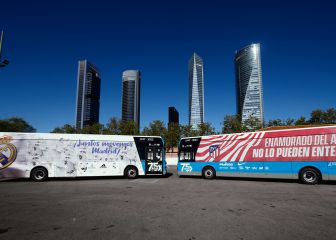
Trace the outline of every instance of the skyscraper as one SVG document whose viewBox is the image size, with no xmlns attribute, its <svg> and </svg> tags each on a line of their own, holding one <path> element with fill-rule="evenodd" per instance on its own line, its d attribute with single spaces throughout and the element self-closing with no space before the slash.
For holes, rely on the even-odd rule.
<svg viewBox="0 0 336 240">
<path fill-rule="evenodd" d="M 261 63 L 260 48 L 260 44 L 251 44 L 241 49 L 235 53 L 235 67 L 236 89 L 237 115 L 238 113 L 242 118 L 242 123 L 246 120 L 251 116 L 256 117 L 262 124 L 264 121 L 263 98 L 262 79 Z"/>
<path fill-rule="evenodd" d="M 81 129 L 85 127 L 94 123 L 99 123 L 100 94 L 101 80 L 99 70 L 92 64 L 86 60 L 80 60 L 78 66 L 77 89 L 76 117 L 76 128 Z"/>
<path fill-rule="evenodd" d="M 195 52 L 189 60 L 189 123 L 195 130 L 198 125 L 204 122 L 204 80 L 203 65 L 203 61 Z"/>
<path fill-rule="evenodd" d="M 122 79 L 122 120 L 125 121 L 134 121 L 138 126 L 139 128 L 140 122 L 140 78 L 141 74 L 140 71 L 136 70 L 128 70 L 123 72 Z"/>
<path fill-rule="evenodd" d="M 169 107 L 168 113 L 169 117 L 168 122 L 168 126 L 171 123 L 175 123 L 179 124 L 179 114 L 175 107 Z"/>
<path fill-rule="evenodd" d="M 10 62 L 6 59 L 5 58 L 2 62 L 2 56 L 1 58 L 2 53 L 2 49 L 3 39 L 4 32 L 2 31 L 1 30 L 0 43 L 0 68 L 3 67 L 7 66 L 9 63 Z"/>
</svg>

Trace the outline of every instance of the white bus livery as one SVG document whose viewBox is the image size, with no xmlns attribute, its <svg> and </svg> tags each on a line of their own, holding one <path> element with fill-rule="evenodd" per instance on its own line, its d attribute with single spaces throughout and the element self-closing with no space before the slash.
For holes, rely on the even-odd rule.
<svg viewBox="0 0 336 240">
<path fill-rule="evenodd" d="M 161 137 L 134 136 L 100 135 L 68 134 L 36 133 L 0 133 L 0 178 L 30 178 L 36 181 L 42 181 L 50 177 L 74 177 L 97 176 L 124 176 L 130 178 L 135 178 L 139 175 L 162 175 L 166 174 L 166 167 L 164 147 L 164 143 Z"/>
</svg>

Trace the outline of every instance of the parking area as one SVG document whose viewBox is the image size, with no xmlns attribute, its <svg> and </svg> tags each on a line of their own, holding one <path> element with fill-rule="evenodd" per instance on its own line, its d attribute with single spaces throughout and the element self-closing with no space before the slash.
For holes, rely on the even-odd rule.
<svg viewBox="0 0 336 240">
<path fill-rule="evenodd" d="M 201 178 L 179 178 L 176 174 L 176 166 L 168 169 L 173 174 L 166 178 L 140 178 L 133 180 L 118 178 L 72 179 L 54 179 L 46 182 L 38 183 L 27 181 L 10 181 L 0 182 L 0 210 L 1 214 L 0 225 L 0 239 L 287 239 L 334 239 L 336 235 L 336 184 L 332 183 L 310 186 L 291 181 L 283 181 L 232 179 L 205 180 Z"/>
</svg>

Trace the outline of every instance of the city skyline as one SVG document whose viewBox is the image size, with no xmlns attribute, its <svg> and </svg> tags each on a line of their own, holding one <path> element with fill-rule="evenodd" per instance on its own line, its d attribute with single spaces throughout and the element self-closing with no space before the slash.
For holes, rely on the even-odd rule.
<svg viewBox="0 0 336 240">
<path fill-rule="evenodd" d="M 5 33 L 5 42 L 2 55 L 10 60 L 10 65 L 0 69 L 0 80 L 3 88 L 2 98 L 7 100 L 0 110 L 1 119 L 16 116 L 23 117 L 40 132 L 49 132 L 55 127 L 74 122 L 74 115 L 76 91 L 77 60 L 88 59 L 98 66 L 102 74 L 100 106 L 100 123 L 108 123 L 109 117 L 121 117 L 121 92 L 120 75 L 126 69 L 140 69 L 142 73 L 141 100 L 141 129 L 156 119 L 167 120 L 167 107 L 174 106 L 179 110 L 181 124 L 188 124 L 188 72 L 185 64 L 195 50 L 205 60 L 205 120 L 212 123 L 216 130 L 222 129 L 221 123 L 225 115 L 236 113 L 234 58 L 235 51 L 251 43 L 261 42 L 265 120 L 307 117 L 313 109 L 335 107 L 335 97 L 333 91 L 336 85 L 332 66 L 336 64 L 334 43 L 336 39 L 334 28 L 336 21 L 333 13 L 336 3 L 329 1 L 322 3 L 306 1 L 304 5 L 290 1 L 272 2 L 260 1 L 240 3 L 232 2 L 211 2 L 203 5 L 172 1 L 168 4 L 154 4 L 146 2 L 98 2 L 93 5 L 84 0 L 83 4 L 61 1 L 56 4 L 38 1 L 23 2 L 15 0 L 3 2 L 0 27 Z M 88 15 L 92 16 L 85 26 L 77 23 L 85 20 Z M 128 9 L 129 17 L 125 19 L 122 9 Z M 240 16 L 235 15 L 239 9 Z"/>
</svg>

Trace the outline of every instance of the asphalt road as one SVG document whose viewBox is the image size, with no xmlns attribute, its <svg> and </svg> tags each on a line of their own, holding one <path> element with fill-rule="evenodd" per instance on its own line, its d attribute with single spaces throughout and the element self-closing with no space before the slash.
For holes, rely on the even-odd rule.
<svg viewBox="0 0 336 240">
<path fill-rule="evenodd" d="M 115 178 L 81 179 L 61 179 L 38 183 L 27 181 L 12 181 L 0 182 L 0 239 L 146 239 L 329 239 L 336 239 L 336 183 L 330 183 L 312 186 L 304 185 L 290 181 L 273 181 L 230 179 L 205 180 L 201 178 L 177 178 L 175 169 L 169 169 L 174 174 L 167 178 L 141 178 L 134 180 Z"/>
</svg>

